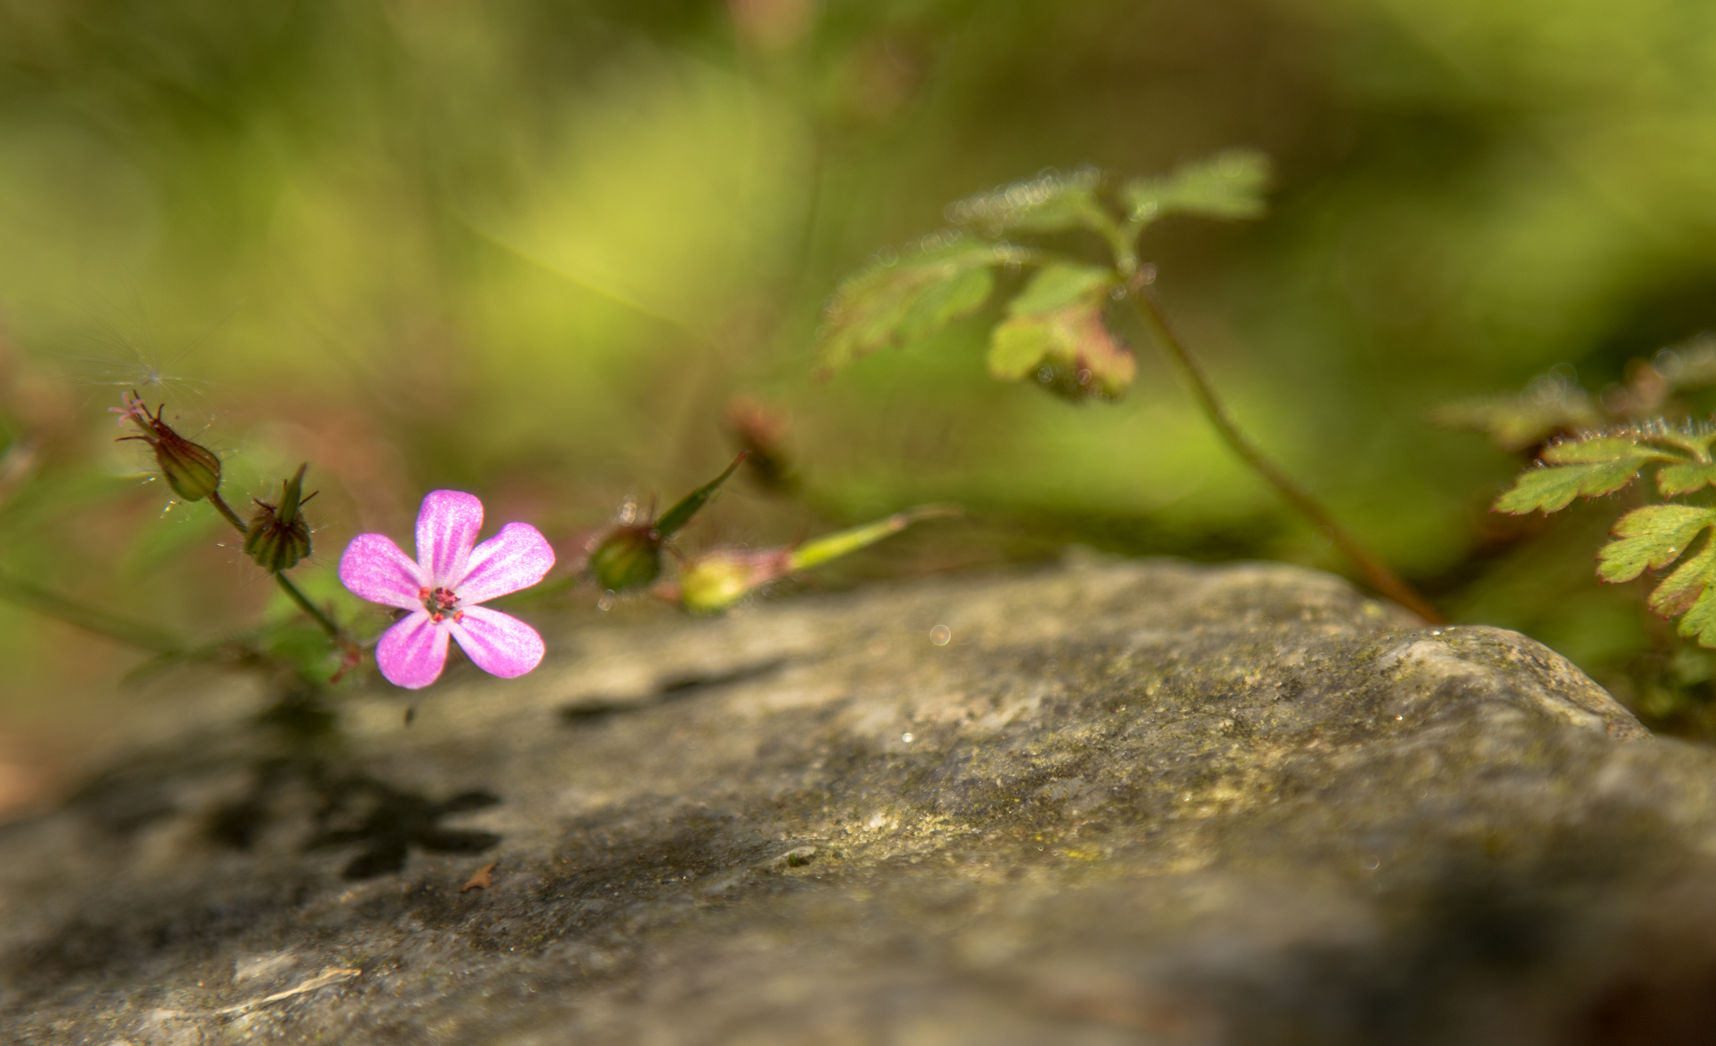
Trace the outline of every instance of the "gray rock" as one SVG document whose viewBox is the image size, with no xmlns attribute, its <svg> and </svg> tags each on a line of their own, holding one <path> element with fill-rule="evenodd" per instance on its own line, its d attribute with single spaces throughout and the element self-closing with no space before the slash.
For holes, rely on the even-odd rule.
<svg viewBox="0 0 1716 1046">
<path fill-rule="evenodd" d="M 718 621 L 660 620 L 569 629 L 543 669 L 514 683 L 456 671 L 408 729 L 395 693 L 352 698 L 340 743 L 290 750 L 246 722 L 238 690 L 98 780 L 61 811 L 0 828 L 0 1039 L 8 1043 L 948 1044 L 1663 1043 L 1711 1041 L 1716 1009 L 1716 762 L 1706 750 L 1652 738 L 1605 693 L 1561 658 L 1525 637 L 1485 627 L 1428 628 L 1331 577 L 1285 566 L 1094 563 L 787 600 Z M 488 887 L 462 886 L 493 861 Z"/>
</svg>

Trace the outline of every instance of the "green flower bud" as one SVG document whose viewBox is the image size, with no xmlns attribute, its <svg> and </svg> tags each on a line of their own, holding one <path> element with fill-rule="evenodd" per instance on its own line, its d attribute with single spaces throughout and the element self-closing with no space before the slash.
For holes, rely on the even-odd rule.
<svg viewBox="0 0 1716 1046">
<path fill-rule="evenodd" d="M 783 548 L 755 551 L 716 549 L 692 561 L 681 570 L 678 581 L 678 601 L 681 607 L 694 613 L 717 613 L 728 608 L 751 592 L 786 575 L 791 568 L 791 550 Z"/>
<path fill-rule="evenodd" d="M 163 476 L 174 493 L 186 501 L 202 500 L 218 490 L 221 478 L 220 458 L 207 448 L 185 439 L 161 419 L 162 404 L 152 416 L 138 399 L 122 398 L 125 408 L 116 410 L 121 416 L 121 424 L 129 419 L 143 430 L 141 435 L 120 438 L 125 440 L 138 439 L 149 443 Z"/>
<path fill-rule="evenodd" d="M 293 477 L 283 483 L 281 499 L 278 505 L 255 501 L 257 508 L 248 527 L 243 551 L 267 571 L 276 572 L 289 568 L 311 553 L 311 541 L 309 531 L 300 511 L 302 505 L 316 495 L 302 496 L 302 482 L 308 463 L 302 465 Z"/>
<path fill-rule="evenodd" d="M 676 584 L 658 588 L 658 594 L 692 613 L 719 613 L 757 590 L 796 571 L 807 570 L 858 551 L 892 535 L 921 520 L 958 515 L 959 508 L 949 505 L 926 505 L 895 514 L 877 521 L 830 534 L 794 547 L 753 550 L 716 548 L 681 566 Z"/>
<path fill-rule="evenodd" d="M 746 456 L 741 452 L 719 476 L 683 497 L 658 519 L 637 523 L 630 522 L 634 517 L 630 512 L 596 545 L 587 562 L 586 569 L 606 591 L 618 594 L 648 587 L 659 577 L 662 567 L 662 549 L 666 541 L 693 518 L 714 496 Z"/>
<path fill-rule="evenodd" d="M 617 527 L 606 536 L 590 555 L 587 568 L 604 590 L 621 593 L 646 587 L 655 581 L 661 570 L 662 537 L 652 524 L 645 523 Z"/>
<path fill-rule="evenodd" d="M 221 477 L 221 466 L 218 457 L 205 447 L 183 439 L 169 430 L 170 438 L 158 440 L 154 445 L 155 456 L 164 477 L 173 491 L 185 501 L 201 500 L 218 490 Z"/>
</svg>

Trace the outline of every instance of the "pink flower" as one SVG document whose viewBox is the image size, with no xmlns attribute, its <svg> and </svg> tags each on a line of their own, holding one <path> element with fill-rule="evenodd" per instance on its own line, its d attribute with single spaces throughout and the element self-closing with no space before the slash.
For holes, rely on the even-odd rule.
<svg viewBox="0 0 1716 1046">
<path fill-rule="evenodd" d="M 417 560 L 413 562 L 389 537 L 372 533 L 357 535 L 340 558 L 339 575 L 346 588 L 364 599 L 411 611 L 381 636 L 375 655 L 383 676 L 396 685 L 417 690 L 435 681 L 443 669 L 450 636 L 485 671 L 504 678 L 514 678 L 535 669 L 545 653 L 542 639 L 532 627 L 512 617 L 476 604 L 537 584 L 554 564 L 554 553 L 541 533 L 526 523 L 510 523 L 481 545 L 474 544 L 484 516 L 481 501 L 468 493 L 440 489 L 425 496 L 416 525 Z"/>
</svg>

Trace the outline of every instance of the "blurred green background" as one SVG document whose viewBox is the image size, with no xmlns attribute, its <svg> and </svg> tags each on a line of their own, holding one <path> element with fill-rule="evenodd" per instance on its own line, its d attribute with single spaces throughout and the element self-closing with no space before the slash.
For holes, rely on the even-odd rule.
<svg viewBox="0 0 1716 1046">
<path fill-rule="evenodd" d="M 828 575 L 823 584 L 1051 556 L 1066 544 L 1209 559 L 1264 557 L 1345 568 L 1216 442 L 1161 358 L 1141 344 L 1139 383 L 1123 405 L 1078 407 L 985 377 L 981 318 L 818 383 L 812 380 L 817 313 L 840 277 L 875 253 L 938 228 L 947 202 L 1056 166 L 1151 174 L 1229 146 L 1259 147 L 1278 164 L 1269 218 L 1237 226 L 1170 218 L 1145 237 L 1163 297 L 1251 434 L 1456 618 L 1524 629 L 1577 661 L 1659 727 L 1702 736 L 1709 666 L 1641 613 L 1642 587 L 1599 587 L 1590 563 L 1615 501 L 1545 522 L 1499 520 L 1486 509 L 1525 459 L 1427 420 L 1438 403 L 1519 389 L 1553 367 L 1600 392 L 1637 359 L 1716 326 L 1716 6 L 1705 0 L 1018 0 L 492 0 L 484 5 L 429 1 L 0 0 L 0 570 L 195 634 L 261 613 L 274 592 L 204 506 L 174 506 L 105 411 L 133 387 L 226 457 L 234 503 L 309 459 L 319 554 L 303 584 L 325 594 L 339 549 L 359 529 L 405 534 L 422 491 L 448 485 L 480 493 L 493 521 L 536 521 L 567 555 L 628 496 L 672 498 L 725 463 L 724 415 L 740 396 L 778 411 L 808 494 L 795 502 L 737 483 L 686 540 L 779 543 L 923 500 L 962 501 L 968 520 L 927 526 Z M 117 685 L 136 653 L 0 604 L 0 808 L 56 788 L 104 738 L 145 728 L 166 697 Z"/>
</svg>

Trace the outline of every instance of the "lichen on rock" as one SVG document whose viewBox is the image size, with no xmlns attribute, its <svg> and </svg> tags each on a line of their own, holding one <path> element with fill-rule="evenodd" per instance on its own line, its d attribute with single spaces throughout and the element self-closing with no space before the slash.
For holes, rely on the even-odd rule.
<svg viewBox="0 0 1716 1046">
<path fill-rule="evenodd" d="M 24 1043 L 858 1043 L 1693 1043 L 1715 1017 L 1706 986 L 1716 974 L 1716 762 L 1702 749 L 1652 738 L 1603 691 L 1556 654 L 1520 635 L 1483 627 L 1429 627 L 1329 576 L 1280 565 L 1089 561 L 1003 575 L 947 578 L 785 601 L 725 619 L 590 628 L 558 637 L 542 670 L 520 681 L 454 678 L 408 730 L 380 692 L 354 700 L 339 751 L 283 758 L 241 723 L 187 722 L 181 743 L 133 755 L 59 811 L 0 828 L 0 1040 Z M 487 887 L 461 889 L 492 861 Z"/>
</svg>

